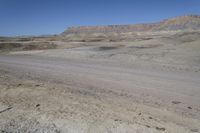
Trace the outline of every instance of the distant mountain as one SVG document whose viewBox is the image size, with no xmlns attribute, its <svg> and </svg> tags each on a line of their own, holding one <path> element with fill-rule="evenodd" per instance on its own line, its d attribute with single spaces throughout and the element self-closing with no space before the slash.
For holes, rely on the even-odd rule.
<svg viewBox="0 0 200 133">
<path fill-rule="evenodd" d="M 152 29 L 153 31 L 157 31 L 170 30 L 168 31 L 175 30 L 185 30 L 189 29 L 196 30 L 200 29 L 200 16 L 198 15 L 188 15 L 186 16 L 182 16 L 170 19 L 164 20 L 156 24 L 157 25 L 153 28 Z"/>
<path fill-rule="evenodd" d="M 198 15 L 185 15 L 187 16 L 182 16 L 164 20 L 160 22 L 148 24 L 144 24 L 126 25 L 117 25 L 99 26 L 87 26 L 71 27 L 62 33 L 63 35 L 70 34 L 74 34 L 89 33 L 87 34 L 96 33 L 108 33 L 113 32 L 117 33 L 136 32 L 155 31 L 165 31 L 184 30 L 190 30 L 188 29 L 196 30 L 200 29 L 200 16 Z"/>
</svg>

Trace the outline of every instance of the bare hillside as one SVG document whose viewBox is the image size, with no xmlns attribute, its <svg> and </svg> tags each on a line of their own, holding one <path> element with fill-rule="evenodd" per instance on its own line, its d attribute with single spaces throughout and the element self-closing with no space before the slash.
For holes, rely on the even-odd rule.
<svg viewBox="0 0 200 133">
<path fill-rule="evenodd" d="M 185 16 L 182 16 L 174 18 L 163 20 L 164 21 L 149 24 L 145 24 L 127 25 L 118 25 L 100 26 L 85 26 L 75 27 L 71 27 L 61 34 L 65 35 L 70 34 L 91 33 L 108 33 L 112 32 L 117 33 L 136 32 L 155 31 L 164 31 L 185 30 L 191 29 L 195 30 L 200 29 L 200 16 L 196 15 L 189 15 Z"/>
</svg>

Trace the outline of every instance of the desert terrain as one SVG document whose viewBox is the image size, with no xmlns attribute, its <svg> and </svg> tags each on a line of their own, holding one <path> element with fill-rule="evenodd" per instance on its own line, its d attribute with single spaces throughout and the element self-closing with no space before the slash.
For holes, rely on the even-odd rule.
<svg viewBox="0 0 200 133">
<path fill-rule="evenodd" d="M 186 16 L 172 19 L 151 25 L 122 26 L 94 27 L 87 27 L 71 28 L 59 35 L 35 37 L 0 37 L 0 132 L 5 133 L 19 132 L 50 133 L 187 133 L 200 132 L 200 30 L 197 28 L 200 16 Z"/>
</svg>

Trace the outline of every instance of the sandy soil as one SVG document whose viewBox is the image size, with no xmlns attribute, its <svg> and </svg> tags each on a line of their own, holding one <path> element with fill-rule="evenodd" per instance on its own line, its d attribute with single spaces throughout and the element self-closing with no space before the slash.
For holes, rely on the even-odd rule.
<svg viewBox="0 0 200 133">
<path fill-rule="evenodd" d="M 200 132 L 200 52 L 199 54 L 200 47 L 198 37 L 189 35 L 185 34 L 173 34 L 162 36 L 154 35 L 149 39 L 137 39 L 131 42 L 105 42 L 73 43 L 59 42 L 61 49 L 10 52 L 9 54 L 0 54 L 0 132 L 23 132 L 39 133 L 43 132 L 52 133 L 66 132 L 73 133 L 148 133 L 154 133 L 158 132 L 169 133 L 183 133 Z"/>
<path fill-rule="evenodd" d="M 0 96 L 0 129 L 4 132 L 85 132 L 166 132 L 170 133 L 179 132 L 199 132 L 200 122 L 200 107 L 199 103 L 200 89 L 199 91 L 200 82 L 199 73 L 189 72 L 172 72 L 152 69 L 147 67 L 143 68 L 131 66 L 126 66 L 107 62 L 87 61 L 71 59 L 53 58 L 38 56 L 23 56 L 2 56 L 0 58 L 1 85 Z"/>
</svg>

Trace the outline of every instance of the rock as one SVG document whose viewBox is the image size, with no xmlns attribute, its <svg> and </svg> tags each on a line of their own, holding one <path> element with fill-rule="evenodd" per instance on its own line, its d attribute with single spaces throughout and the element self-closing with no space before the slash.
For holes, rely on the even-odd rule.
<svg viewBox="0 0 200 133">
<path fill-rule="evenodd" d="M 173 104 L 180 104 L 182 102 L 178 101 L 172 101 Z"/>
<path fill-rule="evenodd" d="M 150 126 L 148 125 L 144 125 L 148 128 L 150 128 Z"/>
<path fill-rule="evenodd" d="M 41 104 L 37 104 L 36 107 L 39 107 L 40 105 Z"/>
<path fill-rule="evenodd" d="M 23 85 L 20 83 L 16 86 L 19 87 Z"/>
<path fill-rule="evenodd" d="M 156 130 L 163 131 L 167 130 L 164 128 L 156 127 Z"/>
<path fill-rule="evenodd" d="M 189 131 L 194 132 L 198 132 L 200 130 L 196 129 L 192 129 Z"/>
</svg>

